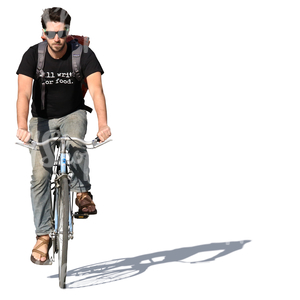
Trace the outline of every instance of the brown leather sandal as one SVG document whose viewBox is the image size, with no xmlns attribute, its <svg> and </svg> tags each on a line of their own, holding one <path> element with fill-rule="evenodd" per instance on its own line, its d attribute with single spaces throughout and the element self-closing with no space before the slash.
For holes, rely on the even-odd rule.
<svg viewBox="0 0 300 300">
<path fill-rule="evenodd" d="M 38 235 L 35 239 L 43 241 L 36 247 L 31 251 L 37 253 L 41 255 L 41 257 L 45 257 L 46 259 L 47 260 L 43 261 L 35 259 L 33 255 L 31 255 L 31 260 L 34 264 L 41 265 L 51 265 L 52 263 L 49 258 L 48 252 L 52 245 L 52 239 L 50 238 L 47 240 L 39 236 Z M 39 248 L 43 245 L 46 245 L 44 244 L 48 245 L 48 249 L 47 253 L 45 253 L 37 249 Z"/>
<path fill-rule="evenodd" d="M 89 214 L 89 215 L 93 214 L 97 214 L 97 210 L 95 206 L 95 204 L 92 199 L 94 198 L 90 192 L 82 192 L 80 196 L 77 195 L 76 201 L 75 202 L 78 207 L 79 207 L 79 211 L 77 211 L 81 214 Z M 84 211 L 81 209 L 90 207 L 91 206 L 95 208 L 92 212 L 86 211 Z"/>
</svg>

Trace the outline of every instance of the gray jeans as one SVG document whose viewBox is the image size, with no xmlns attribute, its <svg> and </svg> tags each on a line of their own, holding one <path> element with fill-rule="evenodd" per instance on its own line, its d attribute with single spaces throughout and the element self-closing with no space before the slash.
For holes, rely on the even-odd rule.
<svg viewBox="0 0 300 300">
<path fill-rule="evenodd" d="M 39 148 L 39 151 L 31 150 L 32 171 L 31 192 L 32 207 L 34 216 L 34 222 L 37 235 L 45 235 L 50 233 L 52 229 L 51 218 L 52 211 L 51 194 L 51 185 L 52 168 L 54 161 L 54 145 L 49 144 Z M 30 120 L 29 129 L 32 139 L 41 142 L 52 137 L 66 135 L 79 138 L 84 139 L 87 129 L 87 118 L 85 110 L 80 110 L 63 117 L 50 120 L 36 117 L 34 117 Z M 73 142 L 67 142 L 67 147 L 70 157 L 70 168 L 74 175 L 73 176 L 70 183 L 71 190 L 74 192 L 85 192 L 90 190 L 89 167 L 88 154 L 85 146 L 77 144 Z"/>
</svg>

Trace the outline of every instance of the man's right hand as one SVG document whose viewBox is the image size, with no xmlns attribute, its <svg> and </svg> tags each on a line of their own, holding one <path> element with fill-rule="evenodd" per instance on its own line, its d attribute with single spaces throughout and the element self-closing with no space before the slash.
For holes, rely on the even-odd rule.
<svg viewBox="0 0 300 300">
<path fill-rule="evenodd" d="M 27 130 L 19 128 L 17 131 L 17 135 L 16 135 L 18 139 L 25 143 L 27 143 L 30 139 L 31 135 L 30 134 Z"/>
</svg>

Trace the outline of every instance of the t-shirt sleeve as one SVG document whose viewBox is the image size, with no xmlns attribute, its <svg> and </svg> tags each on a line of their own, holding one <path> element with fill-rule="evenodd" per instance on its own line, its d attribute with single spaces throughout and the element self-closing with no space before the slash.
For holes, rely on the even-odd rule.
<svg viewBox="0 0 300 300">
<path fill-rule="evenodd" d="M 96 72 L 100 72 L 102 76 L 104 73 L 103 69 L 94 52 L 89 48 L 87 53 L 83 53 L 81 63 L 82 72 L 85 78 L 92 74 Z"/>
<path fill-rule="evenodd" d="M 36 74 L 37 58 L 37 46 L 32 46 L 34 47 L 31 47 L 25 52 L 23 56 L 20 64 L 18 69 L 16 73 L 19 75 L 20 74 L 22 74 L 30 77 L 34 79 Z"/>
</svg>

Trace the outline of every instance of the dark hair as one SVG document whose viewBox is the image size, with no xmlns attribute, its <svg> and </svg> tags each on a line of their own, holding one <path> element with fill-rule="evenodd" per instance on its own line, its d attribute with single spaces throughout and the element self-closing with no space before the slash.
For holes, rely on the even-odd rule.
<svg viewBox="0 0 300 300">
<path fill-rule="evenodd" d="M 68 26 L 69 28 L 71 21 L 71 17 L 66 10 L 63 9 L 58 7 L 52 7 L 54 8 L 49 8 L 44 10 L 41 19 L 41 21 L 43 29 L 46 29 L 46 26 L 47 22 L 61 22 L 65 24 L 67 28 Z"/>
</svg>

